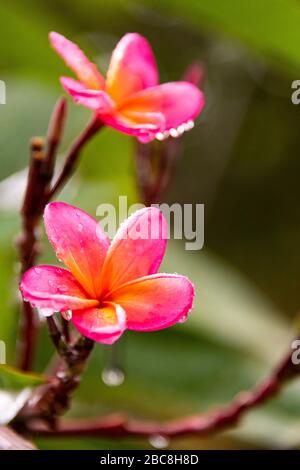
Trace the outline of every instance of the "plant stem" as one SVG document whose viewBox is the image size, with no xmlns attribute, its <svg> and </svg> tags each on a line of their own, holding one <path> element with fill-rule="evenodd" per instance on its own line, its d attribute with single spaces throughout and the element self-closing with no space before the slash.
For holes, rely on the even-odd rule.
<svg viewBox="0 0 300 470">
<path fill-rule="evenodd" d="M 21 214 L 22 218 L 22 232 L 17 241 L 21 264 L 21 275 L 33 265 L 38 254 L 38 240 L 37 223 L 39 216 L 42 187 L 40 176 L 45 157 L 44 148 L 44 141 L 38 137 L 31 140 L 31 154 L 28 181 Z M 20 335 L 18 347 L 19 366 L 23 370 L 29 370 L 32 362 L 35 347 L 36 337 L 38 326 L 38 317 L 33 312 L 32 307 L 28 303 L 23 301 L 22 306 L 22 313 L 20 323 Z"/>
<path fill-rule="evenodd" d="M 59 366 L 56 371 L 55 377 L 51 379 L 49 383 L 39 386 L 33 393 L 31 397 L 15 419 L 14 424 L 15 429 L 21 431 L 26 430 L 29 424 L 35 420 L 43 420 L 51 428 L 55 429 L 57 425 L 57 418 L 68 410 L 72 393 L 79 387 L 80 380 L 94 345 L 93 341 L 81 336 L 74 344 L 64 347 L 57 343 L 61 361 Z M 53 333 L 55 336 L 55 327 Z"/>
<path fill-rule="evenodd" d="M 97 115 L 94 115 L 91 120 L 87 126 L 74 142 L 71 147 L 66 157 L 64 165 L 62 170 L 55 183 L 46 196 L 46 203 L 53 198 L 54 195 L 64 186 L 67 181 L 72 175 L 76 168 L 76 165 L 78 161 L 78 157 L 83 147 L 90 139 L 94 135 L 104 126 L 102 122 L 99 119 Z"/>
<path fill-rule="evenodd" d="M 31 142 L 31 155 L 27 185 L 22 210 L 22 232 L 17 241 L 21 263 L 21 275 L 27 270 L 34 265 L 38 252 L 38 226 L 46 204 L 64 185 L 73 173 L 82 149 L 87 142 L 103 125 L 95 114 L 84 130 L 75 141 L 67 153 L 63 169 L 53 187 L 49 188 L 53 176 L 57 150 L 62 138 L 66 115 L 66 100 L 62 98 L 57 102 L 50 119 L 47 135 L 47 147 L 46 152 L 44 140 L 36 137 Z M 19 336 L 18 355 L 19 366 L 23 371 L 31 369 L 36 346 L 38 327 L 38 317 L 28 302 L 23 302 Z"/>
</svg>

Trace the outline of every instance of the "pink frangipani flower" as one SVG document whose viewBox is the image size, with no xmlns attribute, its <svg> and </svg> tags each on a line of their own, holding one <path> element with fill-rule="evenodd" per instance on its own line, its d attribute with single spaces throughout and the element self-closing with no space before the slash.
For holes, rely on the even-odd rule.
<svg viewBox="0 0 300 470">
<path fill-rule="evenodd" d="M 137 211 L 124 222 L 111 243 L 97 221 L 89 215 L 76 207 L 60 202 L 53 202 L 46 206 L 44 217 L 46 232 L 59 260 L 63 262 L 67 269 L 46 265 L 31 268 L 24 275 L 20 285 L 23 298 L 47 316 L 59 311 L 66 317 L 67 313 L 76 329 L 83 335 L 98 342 L 111 344 L 117 340 L 126 329 L 140 331 L 152 331 L 166 328 L 184 319 L 192 307 L 194 289 L 191 283 L 186 277 L 175 274 L 157 274 L 166 247 L 167 231 L 166 222 L 161 211 L 156 208 L 147 208 Z"/>
<path fill-rule="evenodd" d="M 81 104 L 95 111 L 103 123 L 116 129 L 121 132 L 136 136 L 141 142 L 147 142 L 155 138 L 162 140 L 170 135 L 175 137 L 192 128 L 194 119 L 198 116 L 204 105 L 204 97 L 201 91 L 194 85 L 184 81 L 172 82 L 159 85 L 158 72 L 154 56 L 150 46 L 146 39 L 136 33 L 127 33 L 119 42 L 113 52 L 105 80 L 96 67 L 75 44 L 56 32 L 51 32 L 49 36 L 52 46 L 76 75 L 78 80 L 67 77 L 61 77 L 62 86 L 72 97 L 76 103 Z"/>
</svg>

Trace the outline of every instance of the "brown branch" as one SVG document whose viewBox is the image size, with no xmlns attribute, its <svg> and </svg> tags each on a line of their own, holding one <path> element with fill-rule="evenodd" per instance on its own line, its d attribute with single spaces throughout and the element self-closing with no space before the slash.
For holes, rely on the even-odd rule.
<svg viewBox="0 0 300 470">
<path fill-rule="evenodd" d="M 50 316 L 46 318 L 48 329 L 49 335 L 54 345 L 58 352 L 59 354 L 61 349 L 62 341 L 62 335 L 57 326 L 56 323 L 54 316 Z"/>
<path fill-rule="evenodd" d="M 40 138 L 34 138 L 31 142 L 30 164 L 27 184 L 21 213 L 22 219 L 22 232 L 16 242 L 19 252 L 21 264 L 21 275 L 33 265 L 38 254 L 38 237 L 37 224 L 41 207 L 40 204 L 43 194 L 43 189 L 40 176 L 45 157 L 44 148 L 44 141 Z M 38 319 L 31 307 L 27 302 L 22 302 L 22 313 L 20 321 L 20 332 L 18 357 L 20 358 L 20 368 L 27 371 L 31 366 L 38 325 Z"/>
<path fill-rule="evenodd" d="M 58 417 L 65 413 L 69 408 L 71 398 L 74 391 L 76 390 L 80 383 L 81 376 L 86 366 L 94 345 L 93 341 L 81 336 L 75 343 L 70 345 L 57 343 L 61 360 L 55 372 L 55 377 L 50 379 L 48 383 L 40 386 L 35 390 L 30 398 L 14 420 L 13 424 L 15 429 L 20 432 L 26 430 L 32 420 L 42 420 L 47 423 L 51 428 L 55 429 Z M 57 334 L 53 330 L 53 335 Z"/>
<path fill-rule="evenodd" d="M 66 343 L 69 343 L 71 340 L 71 336 L 69 326 L 69 320 L 64 319 L 66 318 L 61 317 L 62 329 L 62 334 Z"/>
<path fill-rule="evenodd" d="M 67 102 L 65 97 L 61 97 L 57 102 L 54 108 L 49 122 L 47 134 L 47 148 L 44 165 L 43 166 L 42 177 L 44 184 L 44 188 L 45 192 L 49 192 L 49 186 L 51 182 L 53 176 L 56 157 L 59 146 L 63 137 L 64 130 L 67 113 Z"/>
<path fill-rule="evenodd" d="M 292 363 L 292 353 L 290 351 L 268 378 L 249 391 L 241 393 L 228 405 L 213 411 L 162 423 L 132 419 L 123 414 L 116 414 L 92 420 L 65 420 L 58 423 L 56 427 L 51 429 L 39 421 L 34 421 L 27 423 L 27 431 L 33 435 L 37 433 L 41 435 L 52 436 L 99 436 L 122 437 L 149 437 L 155 435 L 160 435 L 171 438 L 192 435 L 204 436 L 231 428 L 250 410 L 268 401 L 276 395 L 288 381 L 298 376 L 300 372 L 300 366 Z"/>
<path fill-rule="evenodd" d="M 98 132 L 104 125 L 99 119 L 96 113 L 92 118 L 88 125 L 84 130 L 78 137 L 74 142 L 66 156 L 65 163 L 61 172 L 53 186 L 49 191 L 46 198 L 46 202 L 48 202 L 63 186 L 66 182 L 72 175 L 75 170 L 79 155 L 83 147 L 90 138 Z"/>
<path fill-rule="evenodd" d="M 143 203 L 147 206 L 161 202 L 170 184 L 180 151 L 182 137 L 175 139 L 171 138 L 163 142 L 158 142 L 154 141 L 146 145 L 137 142 L 136 147 L 136 170 L 138 187 Z"/>
<path fill-rule="evenodd" d="M 83 147 L 87 142 L 103 125 L 95 115 L 86 128 L 75 141 L 66 155 L 65 164 L 62 171 L 53 187 L 49 187 L 52 179 L 57 151 L 62 138 L 66 116 L 66 100 L 62 97 L 57 103 L 51 116 L 48 128 L 46 151 L 43 139 L 37 138 L 32 139 L 31 146 L 31 155 L 27 185 L 22 210 L 22 232 L 16 243 L 19 251 L 21 263 L 21 275 L 34 264 L 38 253 L 38 226 L 46 204 L 63 186 L 68 180 L 75 168 L 78 158 Z M 23 302 L 20 323 L 19 344 L 18 349 L 19 367 L 23 370 L 31 369 L 36 344 L 38 328 L 38 318 L 29 303 Z"/>
</svg>

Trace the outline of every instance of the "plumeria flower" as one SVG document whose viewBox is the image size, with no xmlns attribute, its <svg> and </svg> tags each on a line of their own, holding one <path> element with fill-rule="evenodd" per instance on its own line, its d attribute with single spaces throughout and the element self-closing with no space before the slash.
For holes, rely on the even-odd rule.
<svg viewBox="0 0 300 470">
<path fill-rule="evenodd" d="M 136 136 L 141 142 L 147 142 L 155 138 L 162 140 L 170 135 L 176 137 L 193 127 L 193 121 L 200 113 L 204 105 L 204 97 L 201 91 L 194 85 L 185 81 L 171 82 L 159 86 L 158 72 L 154 56 L 150 46 L 146 39 L 136 33 L 127 33 L 119 42 L 113 52 L 106 79 L 101 74 L 94 63 L 90 62 L 78 46 L 61 35 L 52 31 L 49 36 L 52 46 L 76 75 L 78 80 L 66 77 L 61 77 L 62 86 L 72 97 L 74 101 L 95 111 L 103 123 L 116 129 L 121 132 Z"/>
<path fill-rule="evenodd" d="M 167 231 L 166 222 L 161 211 L 153 207 L 142 209 L 136 212 L 123 223 L 111 243 L 97 221 L 88 214 L 77 208 L 61 202 L 53 202 L 46 206 L 44 217 L 46 232 L 59 260 L 63 262 L 67 269 L 46 265 L 31 268 L 24 275 L 20 285 L 23 298 L 47 316 L 59 311 L 73 322 L 74 326 L 81 334 L 98 342 L 111 344 L 117 340 L 126 329 L 140 331 L 151 331 L 163 329 L 185 319 L 192 306 L 194 291 L 192 284 L 186 277 L 175 274 L 157 274 L 166 247 Z"/>
</svg>

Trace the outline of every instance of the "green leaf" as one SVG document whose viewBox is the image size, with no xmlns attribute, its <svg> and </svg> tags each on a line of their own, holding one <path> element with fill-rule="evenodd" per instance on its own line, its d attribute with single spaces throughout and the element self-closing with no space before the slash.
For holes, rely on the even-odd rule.
<svg viewBox="0 0 300 470">
<path fill-rule="evenodd" d="M 34 387 L 42 384 L 47 382 L 47 378 L 40 374 L 30 373 L 26 373 L 13 367 L 6 365 L 0 365 L 0 387 L 9 390 L 18 390 L 22 389 L 26 387 Z"/>
</svg>

